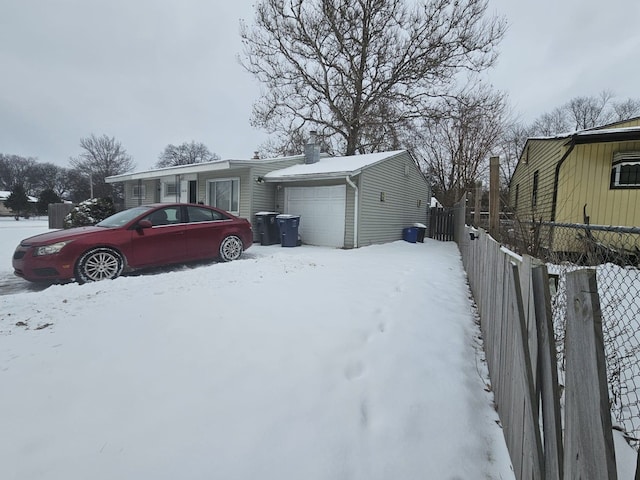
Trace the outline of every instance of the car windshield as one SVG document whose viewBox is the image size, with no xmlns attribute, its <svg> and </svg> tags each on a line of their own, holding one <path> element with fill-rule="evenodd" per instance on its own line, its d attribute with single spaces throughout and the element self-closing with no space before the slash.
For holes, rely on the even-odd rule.
<svg viewBox="0 0 640 480">
<path fill-rule="evenodd" d="M 128 209 L 117 213 L 107 218 L 96 224 L 96 226 L 100 227 L 109 228 L 113 228 L 120 227 L 126 224 L 133 219 L 142 214 L 150 210 L 153 207 L 143 206 Z"/>
</svg>

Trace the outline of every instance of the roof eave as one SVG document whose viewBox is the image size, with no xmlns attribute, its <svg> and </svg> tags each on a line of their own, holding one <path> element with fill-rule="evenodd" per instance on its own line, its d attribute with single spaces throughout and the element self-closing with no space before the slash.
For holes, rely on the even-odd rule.
<svg viewBox="0 0 640 480">
<path fill-rule="evenodd" d="M 190 165 L 186 165 L 171 167 L 164 169 L 158 169 L 141 172 L 110 176 L 105 178 L 105 183 L 114 183 L 135 180 L 145 180 L 177 175 L 205 172 L 208 171 L 216 171 L 230 169 L 232 162 L 228 160 L 214 163 L 202 163 Z"/>
<path fill-rule="evenodd" d="M 640 130 L 632 130 L 634 131 L 606 132 L 600 132 L 594 131 L 587 134 L 583 134 L 575 135 L 571 140 L 576 144 L 606 143 L 628 141 L 640 141 Z"/>
<path fill-rule="evenodd" d="M 264 177 L 265 182 L 270 183 L 295 182 L 304 181 L 321 181 L 341 179 L 346 179 L 344 178 L 355 176 L 361 173 L 361 168 L 360 170 L 345 172 L 326 173 L 318 174 L 304 174 L 280 176 L 269 177 L 267 176 Z"/>
</svg>

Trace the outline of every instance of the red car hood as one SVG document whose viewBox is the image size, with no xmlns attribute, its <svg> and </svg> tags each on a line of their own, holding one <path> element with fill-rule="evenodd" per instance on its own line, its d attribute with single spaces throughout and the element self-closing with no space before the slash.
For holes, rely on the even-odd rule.
<svg viewBox="0 0 640 480">
<path fill-rule="evenodd" d="M 21 241 L 21 245 L 30 246 L 41 246 L 76 238 L 80 236 L 90 235 L 91 233 L 104 232 L 106 228 L 91 226 L 80 227 L 63 230 L 58 230 L 30 237 Z"/>
</svg>

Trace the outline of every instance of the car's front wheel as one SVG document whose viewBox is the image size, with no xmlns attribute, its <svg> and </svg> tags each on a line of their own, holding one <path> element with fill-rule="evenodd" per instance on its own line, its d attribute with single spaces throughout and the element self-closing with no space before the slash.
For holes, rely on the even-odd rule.
<svg viewBox="0 0 640 480">
<path fill-rule="evenodd" d="M 242 242 L 239 237 L 233 235 L 225 238 L 221 243 L 219 251 L 220 257 L 224 262 L 232 261 L 238 259 L 241 255 L 243 251 L 243 246 Z"/>
<path fill-rule="evenodd" d="M 120 253 L 110 248 L 95 248 L 84 253 L 77 263 L 76 268 L 76 280 L 80 283 L 84 283 L 116 278 L 122 273 L 124 266 L 124 262 Z"/>
</svg>

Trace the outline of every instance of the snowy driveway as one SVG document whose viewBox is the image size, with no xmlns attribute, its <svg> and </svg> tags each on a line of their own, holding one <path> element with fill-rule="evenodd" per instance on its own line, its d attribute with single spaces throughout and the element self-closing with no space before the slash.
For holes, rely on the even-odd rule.
<svg viewBox="0 0 640 480">
<path fill-rule="evenodd" d="M 422 479 L 513 478 L 500 428 L 481 374 L 485 369 L 476 352 L 477 336 L 458 252 L 454 244 L 428 241 L 424 244 L 395 243 L 349 251 L 310 247 L 252 246 L 243 260 L 156 275 L 129 277 L 94 284 L 53 286 L 43 291 L 0 296 L 0 462 L 3 479 L 203 479 Z"/>
</svg>

